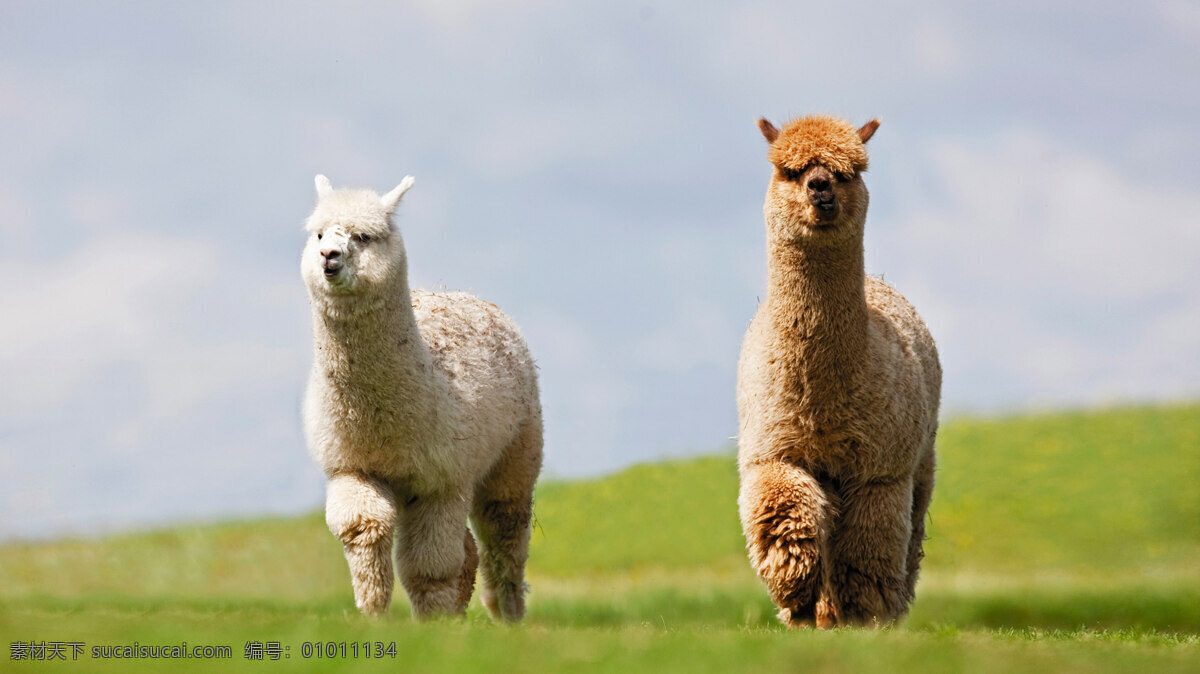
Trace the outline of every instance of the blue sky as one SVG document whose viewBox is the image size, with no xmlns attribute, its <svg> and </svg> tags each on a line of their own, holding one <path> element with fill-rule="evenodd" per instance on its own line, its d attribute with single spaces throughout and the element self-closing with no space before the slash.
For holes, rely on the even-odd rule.
<svg viewBox="0 0 1200 674">
<path fill-rule="evenodd" d="M 930 324 L 943 355 L 947 415 L 1188 398 L 1200 396 L 1200 89 L 1200 3 L 856 3 L 854 7 L 779 2 L 673 3 L 429 2 L 406 3 L 6 3 L 0 38 L 0 228 L 9 279 L 0 289 L 0 475 L 0 539 L 92 532 L 174 520 L 306 511 L 322 503 L 322 478 L 305 453 L 297 410 L 310 358 L 309 312 L 298 268 L 316 172 L 340 184 L 390 189 L 407 173 L 418 177 L 399 214 L 414 286 L 470 290 L 502 307 L 522 326 L 540 366 L 547 426 L 547 474 L 592 475 L 639 461 L 729 448 L 737 426 L 733 392 L 738 346 L 766 281 L 761 204 L 770 171 L 754 120 L 822 112 L 883 123 L 872 144 L 866 264 L 908 295 Z"/>
</svg>

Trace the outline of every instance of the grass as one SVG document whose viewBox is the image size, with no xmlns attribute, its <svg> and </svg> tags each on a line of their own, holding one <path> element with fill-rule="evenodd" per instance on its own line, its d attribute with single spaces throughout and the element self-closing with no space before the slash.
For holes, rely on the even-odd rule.
<svg viewBox="0 0 1200 674">
<path fill-rule="evenodd" d="M 230 644 L 234 659 L 172 661 L 171 668 L 228 671 L 247 666 L 242 654 L 246 641 L 275 641 L 290 649 L 289 668 L 375 669 L 400 666 L 406 671 L 614 671 L 795 669 L 905 671 L 1198 671 L 1200 660 L 1200 405 L 1181 405 L 984 420 L 961 419 L 945 425 L 939 439 L 939 470 L 923 577 L 912 613 L 902 626 L 878 631 L 786 632 L 773 620 L 774 609 L 745 561 L 735 505 L 737 481 L 732 455 L 638 466 L 598 480 L 547 483 L 539 490 L 530 574 L 530 614 L 518 628 L 494 625 L 475 603 L 465 621 L 415 625 L 401 596 L 386 621 L 369 621 L 355 613 L 341 548 L 326 531 L 321 515 L 186 527 L 100 539 L 0 546 L 0 636 L 5 641 L 81 641 L 87 644 Z M 361 642 L 365 640 L 397 644 L 397 660 L 303 658 L 304 642 Z M 93 660 L 85 652 L 86 671 L 122 670 L 131 661 Z M 4 660 L 16 670 L 39 665 Z M 141 660 L 142 667 L 161 668 L 161 661 Z"/>
</svg>

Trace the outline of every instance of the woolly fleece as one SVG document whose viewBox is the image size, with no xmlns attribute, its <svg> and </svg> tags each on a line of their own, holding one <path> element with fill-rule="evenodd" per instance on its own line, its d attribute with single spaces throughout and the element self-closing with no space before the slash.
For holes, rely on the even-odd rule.
<svg viewBox="0 0 1200 674">
<path fill-rule="evenodd" d="M 511 622 L 524 615 L 524 567 L 528 553 L 533 489 L 542 463 L 542 421 L 535 366 L 517 326 L 495 306 L 464 293 L 409 292 L 405 247 L 391 215 L 412 182 L 411 176 L 383 197 L 370 190 L 334 190 L 326 178 L 317 176 L 318 203 L 305 225 L 310 235 L 300 264 L 312 307 L 315 356 L 304 405 L 304 422 L 309 451 L 328 477 L 326 517 L 331 532 L 343 543 L 358 608 L 366 614 L 385 613 L 393 588 L 393 540 L 399 575 L 417 618 L 463 613 L 472 594 L 477 564 L 483 581 L 483 602 L 493 616 Z M 466 526 L 469 517 L 476 536 Z"/>
<path fill-rule="evenodd" d="M 814 164 L 822 164 L 831 171 L 847 174 L 865 171 L 868 166 L 868 158 L 865 146 L 856 129 L 846 121 L 827 116 L 811 116 L 795 120 L 784 126 L 770 147 L 767 159 L 774 165 L 801 171 Z"/>
<path fill-rule="evenodd" d="M 865 142 L 879 124 L 871 121 L 856 133 L 849 124 L 821 116 L 796 120 L 779 131 L 763 119 L 760 123 L 775 169 L 764 205 L 768 254 L 768 291 L 744 337 L 738 372 L 740 514 L 750 559 L 788 626 L 884 625 L 904 615 L 912 599 L 923 553 L 924 519 L 933 488 L 934 448 L 942 373 L 933 339 L 912 306 L 893 288 L 864 274 L 863 237 L 869 195 L 860 173 L 866 166 Z"/>
</svg>

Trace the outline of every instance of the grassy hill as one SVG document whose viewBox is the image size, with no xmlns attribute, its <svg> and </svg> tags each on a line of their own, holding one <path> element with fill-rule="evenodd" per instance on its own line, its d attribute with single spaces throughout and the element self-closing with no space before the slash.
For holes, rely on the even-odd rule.
<svg viewBox="0 0 1200 674">
<path fill-rule="evenodd" d="M 1027 669 L 1196 671 L 1200 662 L 1200 404 L 952 422 L 943 427 L 926 563 L 913 613 L 902 627 L 879 632 L 788 633 L 773 622 L 773 608 L 745 560 L 736 510 L 737 477 L 732 454 L 638 466 L 598 480 L 544 483 L 537 494 L 529 619 L 517 629 L 492 625 L 475 602 L 466 621 L 413 625 L 401 594 L 386 621 L 371 621 L 355 614 L 344 560 L 321 515 L 179 528 L 96 540 L 0 546 L 0 635 L 7 641 L 82 641 L 88 644 L 231 644 L 234 659 L 172 662 L 188 668 L 232 671 L 241 667 L 245 641 L 274 641 L 289 646 L 291 667 L 379 668 L 381 660 L 303 658 L 304 642 L 397 642 L 397 664 L 407 671 L 558 670 L 568 666 L 599 671 L 724 671 L 811 665 L 828 671 L 995 670 Z M 129 661 L 87 660 L 88 671 L 127 667 Z"/>
</svg>

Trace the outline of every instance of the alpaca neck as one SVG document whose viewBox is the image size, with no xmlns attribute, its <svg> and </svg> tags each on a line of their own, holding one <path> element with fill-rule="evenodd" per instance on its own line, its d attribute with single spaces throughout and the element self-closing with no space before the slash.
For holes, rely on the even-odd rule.
<svg viewBox="0 0 1200 674">
<path fill-rule="evenodd" d="M 416 402 L 428 400 L 431 387 L 432 359 L 421 337 L 412 308 L 408 284 L 404 282 L 388 292 L 361 296 L 324 298 L 313 303 L 316 362 L 324 369 L 323 374 L 335 388 L 348 395 L 385 393 Z"/>
<path fill-rule="evenodd" d="M 790 371 L 787 379 L 801 386 L 801 403 L 806 405 L 846 399 L 854 389 L 866 355 L 868 317 L 864 286 L 864 259 L 862 242 L 860 237 L 843 244 L 823 245 L 774 241 L 768 241 L 768 284 L 767 305 L 773 332 L 782 339 L 782 344 L 789 355 L 781 364 Z"/>
</svg>

